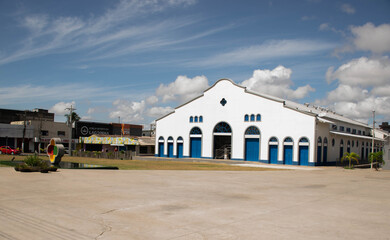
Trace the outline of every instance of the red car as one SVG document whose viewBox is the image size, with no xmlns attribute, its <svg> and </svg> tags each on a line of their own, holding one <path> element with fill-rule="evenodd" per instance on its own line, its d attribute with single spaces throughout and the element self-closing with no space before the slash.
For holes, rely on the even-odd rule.
<svg viewBox="0 0 390 240">
<path fill-rule="evenodd" d="M 9 154 L 13 155 L 16 154 L 20 154 L 20 153 L 19 149 L 12 149 L 11 147 L 7 146 L 1 146 L 0 149 L 0 154 Z"/>
</svg>

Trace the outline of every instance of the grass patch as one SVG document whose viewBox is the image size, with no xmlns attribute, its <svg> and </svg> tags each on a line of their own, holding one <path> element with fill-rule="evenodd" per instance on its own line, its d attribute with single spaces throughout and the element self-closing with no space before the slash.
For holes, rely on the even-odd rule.
<svg viewBox="0 0 390 240">
<path fill-rule="evenodd" d="M 64 156 L 61 161 L 68 162 L 72 162 L 89 164 L 107 166 L 112 166 L 117 167 L 121 170 L 198 170 L 221 171 L 273 171 L 278 169 L 265 168 L 251 167 L 245 167 L 230 165 L 222 163 L 208 163 L 169 161 L 140 160 L 125 160 L 103 159 L 92 158 L 78 157 L 74 157 Z M 11 160 L 13 156 L 7 155 L 0 155 L 0 166 L 6 167 L 7 166 L 16 166 L 12 164 Z M 25 158 L 25 156 L 15 156 L 15 161 L 23 161 Z M 41 155 L 40 157 L 44 160 L 48 160 L 50 159 L 46 156 Z"/>
</svg>

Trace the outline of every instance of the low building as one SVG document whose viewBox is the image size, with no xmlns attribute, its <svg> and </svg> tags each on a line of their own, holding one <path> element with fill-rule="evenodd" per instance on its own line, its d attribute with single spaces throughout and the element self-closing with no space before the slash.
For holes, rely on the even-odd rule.
<svg viewBox="0 0 390 240">
<path fill-rule="evenodd" d="M 254 92 L 236 84 L 228 79 L 221 79 L 208 89 L 200 96 L 178 107 L 172 112 L 156 120 L 156 144 L 155 155 L 160 157 L 183 158 L 220 158 L 245 161 L 257 161 L 265 163 L 295 165 L 334 165 L 342 157 L 345 152 L 356 152 L 365 160 L 371 150 L 371 128 L 366 124 L 345 117 L 327 109 L 306 104 L 300 104 L 271 96 Z M 376 137 L 377 142 L 382 140 Z"/>
</svg>

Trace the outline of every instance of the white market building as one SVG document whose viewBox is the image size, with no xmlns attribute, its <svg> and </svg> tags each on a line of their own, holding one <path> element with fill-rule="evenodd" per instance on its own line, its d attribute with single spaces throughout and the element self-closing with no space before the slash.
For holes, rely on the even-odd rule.
<svg viewBox="0 0 390 240">
<path fill-rule="evenodd" d="M 366 124 L 346 118 L 331 111 L 322 108 L 299 104 L 263 94 L 252 92 L 228 79 L 221 79 L 208 89 L 200 96 L 178 107 L 172 112 L 156 120 L 156 142 L 155 155 L 159 157 L 184 158 L 204 158 L 208 159 L 219 158 L 246 161 L 256 161 L 274 164 L 303 165 L 313 166 L 318 165 L 334 165 L 345 152 L 356 152 L 365 160 L 371 150 L 371 128 Z"/>
</svg>

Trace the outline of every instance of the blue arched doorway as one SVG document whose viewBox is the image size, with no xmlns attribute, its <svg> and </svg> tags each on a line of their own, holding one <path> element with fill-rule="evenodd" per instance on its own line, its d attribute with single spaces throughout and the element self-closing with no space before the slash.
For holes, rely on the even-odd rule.
<svg viewBox="0 0 390 240">
<path fill-rule="evenodd" d="M 323 163 L 324 165 L 327 164 L 327 159 L 328 145 L 328 141 L 326 137 L 325 136 L 323 143 Z"/>
<path fill-rule="evenodd" d="M 253 126 L 246 128 L 245 135 L 245 155 L 244 159 L 247 161 L 259 161 L 260 145 L 260 132 L 258 128 L 254 126 Z"/>
<path fill-rule="evenodd" d="M 169 136 L 171 137 L 168 137 L 167 144 L 168 142 L 167 155 L 169 158 L 173 158 L 173 146 L 174 140 L 173 142 L 173 137 Z"/>
<path fill-rule="evenodd" d="M 288 137 L 284 140 L 283 149 L 283 164 L 290 165 L 294 164 L 293 163 L 293 142 L 292 138 Z"/>
<path fill-rule="evenodd" d="M 300 139 L 298 144 L 299 146 L 299 165 L 303 165 L 306 166 L 308 165 L 309 153 L 309 142 L 307 138 L 305 137 L 304 137 Z"/>
<path fill-rule="evenodd" d="M 343 148 L 343 146 L 344 142 L 342 138 L 340 141 L 340 149 L 339 156 L 339 160 L 341 160 L 341 157 L 342 159 L 344 153 Z"/>
<path fill-rule="evenodd" d="M 199 127 L 195 127 L 191 129 L 190 134 L 190 157 L 193 158 L 201 158 L 202 144 L 202 132 L 200 128 Z"/>
<path fill-rule="evenodd" d="M 177 140 L 177 153 L 176 157 L 179 158 L 183 158 L 183 142 L 184 142 L 182 137 L 178 137 Z"/>
<path fill-rule="evenodd" d="M 269 163 L 273 164 L 277 164 L 278 162 L 278 141 L 276 137 L 271 137 L 269 141 L 269 153 L 268 155 L 269 159 Z"/>
<path fill-rule="evenodd" d="M 322 138 L 320 137 L 318 137 L 317 142 L 317 164 L 315 165 L 321 165 L 322 149 Z"/>
<path fill-rule="evenodd" d="M 158 157 L 164 157 L 164 139 L 161 135 L 161 137 L 159 137 L 158 144 Z"/>
</svg>

